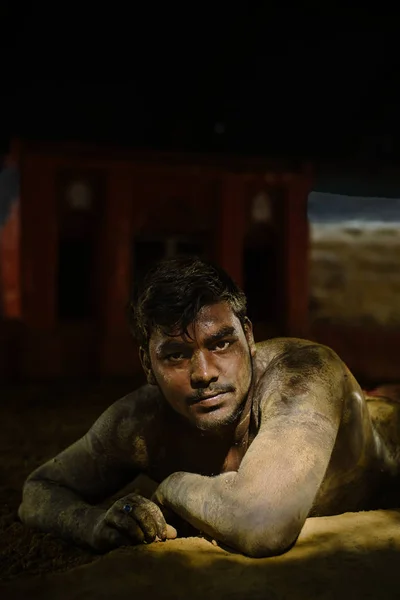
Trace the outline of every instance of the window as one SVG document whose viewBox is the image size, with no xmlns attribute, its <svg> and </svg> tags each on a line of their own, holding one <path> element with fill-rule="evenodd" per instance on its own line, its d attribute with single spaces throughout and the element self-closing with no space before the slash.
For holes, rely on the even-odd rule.
<svg viewBox="0 0 400 600">
<path fill-rule="evenodd" d="M 92 244 L 90 238 L 65 238 L 60 241 L 59 247 L 58 268 L 58 312 L 59 318 L 63 320 L 74 319 L 83 319 L 90 318 L 92 310 L 91 300 L 92 300 L 91 286 L 92 278 Z"/>
<path fill-rule="evenodd" d="M 59 245 L 58 252 L 57 294 L 58 298 L 58 316 L 60 320 L 85 320 L 93 318 L 97 312 L 98 297 L 94 293 L 100 269 L 98 264 L 99 256 L 99 228 L 103 215 L 106 185 L 105 172 L 94 170 L 76 170 L 67 168 L 61 169 L 57 176 L 58 214 Z"/>
</svg>

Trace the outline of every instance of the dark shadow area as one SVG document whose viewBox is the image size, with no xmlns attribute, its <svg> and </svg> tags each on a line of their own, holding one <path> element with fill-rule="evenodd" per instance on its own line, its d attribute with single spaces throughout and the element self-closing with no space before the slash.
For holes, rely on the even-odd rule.
<svg viewBox="0 0 400 600">
<path fill-rule="evenodd" d="M 73 547 L 54 537 L 27 529 L 20 522 L 17 515 L 23 482 L 30 472 L 83 435 L 97 418 L 110 404 L 136 387 L 139 381 L 67 382 L 62 380 L 52 384 L 34 384 L 2 389 L 0 407 L 0 421 L 2 428 L 0 440 L 0 579 L 26 576 L 65 569 L 92 561 L 95 557 L 90 553 Z"/>
</svg>

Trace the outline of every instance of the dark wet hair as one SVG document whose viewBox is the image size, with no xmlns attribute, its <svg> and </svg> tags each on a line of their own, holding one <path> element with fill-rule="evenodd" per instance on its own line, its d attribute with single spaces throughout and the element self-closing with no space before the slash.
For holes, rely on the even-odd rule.
<svg viewBox="0 0 400 600">
<path fill-rule="evenodd" d="M 154 329 L 161 329 L 164 333 L 169 334 L 175 329 L 177 335 L 187 335 L 188 326 L 195 320 L 199 312 L 204 306 L 226 301 L 243 325 L 246 315 L 246 298 L 244 293 L 222 268 L 208 261 L 203 260 L 197 257 L 179 257 L 164 260 L 156 264 L 146 275 L 140 289 L 136 302 L 130 302 L 128 309 L 128 316 L 132 333 L 142 348 L 148 350 L 149 342 L 151 334 Z"/>
</svg>

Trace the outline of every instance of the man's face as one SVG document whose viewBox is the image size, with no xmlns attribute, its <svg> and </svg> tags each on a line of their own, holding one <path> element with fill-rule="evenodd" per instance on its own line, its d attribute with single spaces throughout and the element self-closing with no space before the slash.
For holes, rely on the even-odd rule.
<svg viewBox="0 0 400 600">
<path fill-rule="evenodd" d="M 176 337 L 167 335 L 157 330 L 153 331 L 149 345 L 149 355 L 152 373 L 161 391 L 171 407 L 198 428 L 204 430 L 213 430 L 222 425 L 235 422 L 240 414 L 248 393 L 252 376 L 252 367 L 251 356 L 256 352 L 250 322 L 243 327 L 227 303 L 224 302 L 203 307 L 199 312 L 195 321 L 188 328 L 189 337 L 181 336 Z"/>
</svg>

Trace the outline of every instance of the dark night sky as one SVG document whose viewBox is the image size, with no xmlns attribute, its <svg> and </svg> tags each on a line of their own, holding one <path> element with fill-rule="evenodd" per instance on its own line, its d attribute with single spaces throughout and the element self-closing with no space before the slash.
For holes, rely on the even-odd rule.
<svg viewBox="0 0 400 600">
<path fill-rule="evenodd" d="M 101 14 L 69 4 L 52 8 L 36 6 L 29 9 L 10 2 L 3 6 L 3 81 L 5 92 L 1 97 L 3 120 L 1 137 L 3 147 L 12 134 L 53 139 L 75 139 L 123 143 L 131 146 L 236 152 L 302 157 L 327 157 L 363 155 L 386 159 L 400 153 L 397 77 L 398 53 L 395 32 L 389 32 L 390 14 L 381 19 L 375 14 L 364 17 L 357 12 L 344 19 L 329 2 L 319 9 L 297 9 L 296 13 L 270 3 L 246 12 L 229 6 L 209 9 L 203 4 L 192 5 L 184 12 L 149 3 L 129 14 L 123 3 L 111 4 Z"/>
</svg>

